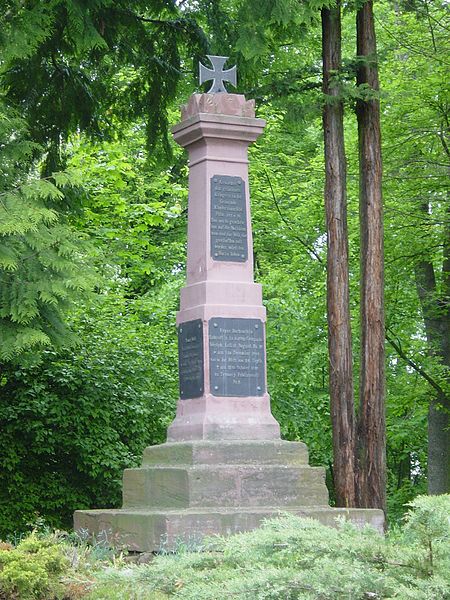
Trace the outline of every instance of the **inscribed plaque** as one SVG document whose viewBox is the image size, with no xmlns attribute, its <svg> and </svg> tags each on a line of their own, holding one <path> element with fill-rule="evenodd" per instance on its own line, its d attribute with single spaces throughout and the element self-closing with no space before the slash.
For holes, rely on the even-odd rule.
<svg viewBox="0 0 450 600">
<path fill-rule="evenodd" d="M 210 225 L 211 247 L 211 255 L 213 259 L 218 261 L 241 262 L 247 261 L 248 257 L 246 201 L 244 180 L 240 177 L 221 175 L 214 175 L 211 179 L 211 216 Z"/>
<path fill-rule="evenodd" d="M 180 399 L 195 398 L 201 396 L 204 390 L 204 355 L 203 332 L 203 325 L 201 319 L 181 323 L 178 328 L 178 357 L 179 373 L 180 395 Z"/>
<path fill-rule="evenodd" d="M 222 318 L 216 317 L 209 320 L 209 353 L 211 394 L 218 396 L 234 396 L 238 397 L 261 396 L 265 393 L 265 360 L 264 337 L 264 324 L 260 319 L 238 318 Z"/>
</svg>

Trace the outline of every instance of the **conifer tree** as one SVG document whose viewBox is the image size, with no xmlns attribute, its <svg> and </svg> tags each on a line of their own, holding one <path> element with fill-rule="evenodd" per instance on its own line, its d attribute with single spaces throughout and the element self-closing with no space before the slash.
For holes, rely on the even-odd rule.
<svg viewBox="0 0 450 600">
<path fill-rule="evenodd" d="M 183 57 L 183 51 L 197 63 L 198 56 L 206 51 L 206 40 L 200 28 L 187 10 L 181 12 L 175 0 L 154 0 L 150 3 L 144 0 L 116 1 L 103 0 L 43 2 L 31 0 L 25 4 L 14 0 L 5 2 L 5 26 L 0 38 L 3 60 L 0 70 L 1 82 L 8 105 L 19 108 L 29 125 L 31 139 L 43 145 L 47 152 L 44 172 L 46 176 L 61 166 L 61 146 L 72 131 L 83 131 L 103 136 L 113 129 L 114 119 L 142 119 L 146 124 L 148 148 L 154 150 L 156 141 L 161 140 L 166 153 L 170 153 L 167 132 L 168 123 L 166 109 L 175 96 L 178 82 L 183 75 L 183 70 L 190 67 Z"/>
<path fill-rule="evenodd" d="M 28 139 L 25 121 L 0 108 L 0 233 L 0 362 L 19 360 L 23 353 L 51 345 L 61 345 L 74 340 L 64 321 L 64 308 L 89 285 L 83 261 L 80 237 L 68 226 L 55 208 L 58 202 L 64 198 L 63 190 L 76 184 L 76 177 L 66 172 L 54 173 L 51 178 L 41 179 L 35 170 L 36 156 L 40 156 L 41 148 Z"/>
<path fill-rule="evenodd" d="M 360 400 L 357 435 L 358 484 L 359 506 L 386 509 L 386 444 L 385 421 L 385 353 L 384 349 L 385 331 L 384 302 L 384 243 L 383 218 L 380 110 L 376 38 L 372 0 L 368 0 L 358 9 L 356 17 L 358 68 L 357 73 L 357 84 L 366 91 L 367 96 L 357 99 L 356 111 L 358 123 L 359 155 L 359 197 L 360 201 L 361 263 L 361 356 L 359 390 Z"/>
<path fill-rule="evenodd" d="M 342 68 L 341 47 L 341 9 L 339 1 L 336 7 L 322 9 L 323 90 L 325 97 L 323 112 L 323 121 L 325 160 L 325 204 L 327 228 L 327 308 L 328 330 L 330 406 L 333 442 L 333 476 L 337 506 L 356 506 L 354 399 L 353 383 L 352 342 L 350 320 L 349 287 L 349 262 L 346 179 L 346 158 L 344 140 L 344 103 L 337 79 Z"/>
<path fill-rule="evenodd" d="M 70 335 L 64 323 L 64 310 L 86 285 L 79 269 L 82 258 L 79 237 L 66 222 L 74 201 L 79 204 L 79 194 L 69 193 L 76 183 L 74 175 L 60 170 L 64 167 L 64 147 L 72 132 L 81 131 L 104 137 L 114 131 L 114 121 L 139 118 L 146 122 L 147 146 L 154 149 L 157 139 L 162 140 L 162 147 L 169 153 L 166 107 L 174 98 L 182 70 L 182 48 L 195 58 L 206 49 L 205 38 L 194 20 L 180 10 L 173 0 L 135 0 L 131 2 L 102 0 L 50 2 L 8 0 L 0 2 L 4 18 L 0 36 L 1 61 L 0 66 L 0 170 L 2 177 L 0 184 L 0 360 L 11 360 L 34 348 L 68 342 Z"/>
</svg>

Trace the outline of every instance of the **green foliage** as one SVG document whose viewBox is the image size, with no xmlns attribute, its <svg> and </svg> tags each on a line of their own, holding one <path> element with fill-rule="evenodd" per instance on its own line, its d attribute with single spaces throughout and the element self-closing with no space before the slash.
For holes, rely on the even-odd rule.
<svg viewBox="0 0 450 600">
<path fill-rule="evenodd" d="M 0 548 L 0 597 L 12 600 L 54 600 L 65 597 L 63 586 L 60 581 L 60 577 L 68 569 L 68 561 L 63 552 L 62 547 L 55 544 L 49 539 L 42 539 L 34 533 L 20 542 L 16 548 Z"/>
<path fill-rule="evenodd" d="M 283 436 L 289 439 L 301 439 L 307 443 L 313 464 L 328 464 L 330 460 L 330 436 L 325 444 L 323 431 L 330 432 L 329 408 L 327 384 L 328 372 L 326 348 L 325 257 L 322 188 L 322 181 L 318 175 L 322 166 L 320 131 L 311 127 L 301 139 L 296 136 L 297 128 L 293 124 L 294 132 L 286 131 L 285 115 L 270 105 L 260 111 L 260 116 L 268 120 L 264 137 L 251 151 L 250 176 L 256 276 L 263 285 L 265 304 L 268 316 L 267 337 L 268 382 L 272 400 L 272 409 L 281 425 Z"/>
<path fill-rule="evenodd" d="M 0 362 L 16 360 L 25 352 L 53 345 L 59 346 L 74 340 L 65 324 L 64 313 L 68 306 L 89 284 L 89 271 L 83 263 L 81 251 L 81 236 L 73 232 L 63 219 L 57 207 L 69 189 L 79 183 L 76 174 L 67 172 L 54 173 L 51 178 L 41 179 L 32 173 L 34 158 L 41 149 L 28 138 L 24 121 L 3 110 L 0 104 L 0 220 Z"/>
<path fill-rule="evenodd" d="M 119 293 L 108 290 L 89 305 L 80 305 L 71 323 L 79 339 L 78 348 L 58 352 L 46 350 L 39 363 L 22 369 L 10 368 L 6 373 L 6 381 L 0 389 L 0 425 L 2 432 L 2 443 L 0 449 L 0 535 L 12 534 L 15 530 L 23 532 L 38 511 L 52 527 L 71 526 L 73 510 L 80 508 L 117 506 L 120 502 L 122 472 L 124 468 L 139 465 L 144 446 L 163 442 L 168 424 L 172 419 L 177 395 L 176 364 L 175 306 L 178 284 L 165 289 L 153 299 L 134 301 L 124 300 Z"/>
<path fill-rule="evenodd" d="M 185 56 L 196 58 L 206 51 L 206 41 L 203 33 L 187 9 L 181 10 L 173 0 L 154 0 L 150 3 L 142 0 L 125 1 L 93 0 L 82 2 L 71 0 L 43 3 L 35 0 L 25 3 L 14 0 L 5 16 L 4 32 L 0 37 L 0 47 L 4 56 L 0 71 L 7 100 L 12 106 L 19 107 L 31 128 L 33 139 L 44 145 L 49 152 L 46 158 L 45 172 L 50 173 L 61 161 L 61 144 L 67 141 L 70 134 L 80 130 L 98 135 L 110 127 L 114 113 L 121 119 L 145 119 L 148 146 L 155 150 L 155 140 L 160 139 L 166 151 L 170 152 L 167 136 L 167 107 L 175 98 L 178 83 L 182 74 L 182 61 Z M 123 68 L 127 77 L 117 86 L 117 72 Z"/>
<path fill-rule="evenodd" d="M 195 551 L 157 557 L 149 566 L 122 573 L 118 570 L 98 573 L 99 585 L 88 598 L 108 598 L 108 589 L 122 590 L 123 598 L 131 598 L 140 593 L 143 598 L 177 598 L 185 600 L 215 600 L 226 597 L 254 600 L 290 600 L 384 598 L 427 600 L 450 598 L 449 572 L 448 517 L 450 509 L 450 495 L 430 498 L 420 498 L 410 514 L 407 526 L 386 538 L 369 527 L 359 529 L 348 523 L 340 522 L 335 530 L 314 521 L 289 515 L 266 521 L 258 530 L 225 538 L 213 538 Z M 427 554 L 428 542 L 440 546 L 434 557 L 433 570 L 429 569 Z M 420 532 L 427 522 L 435 523 L 426 540 L 421 538 Z"/>
<path fill-rule="evenodd" d="M 410 509 L 405 516 L 405 533 L 407 537 L 417 543 L 425 550 L 424 567 L 429 573 L 434 573 L 437 568 L 444 573 L 450 574 L 450 516 L 449 495 L 441 496 L 419 496 L 410 503 Z"/>
<path fill-rule="evenodd" d="M 426 487 L 427 414 L 430 397 L 435 392 L 405 357 L 446 389 L 448 371 L 438 358 L 430 356 L 430 345 L 426 339 L 417 295 L 415 268 L 420 261 L 430 259 L 435 269 L 438 295 L 442 293 L 444 278 L 443 248 L 448 232 L 448 199 L 445 188 L 448 175 L 448 159 L 441 138 L 443 124 L 448 118 L 448 99 L 444 89 L 445 11 L 438 3 L 420 4 L 422 14 L 409 11 L 393 12 L 391 4 L 381 3 L 377 8 L 377 31 L 382 89 L 382 117 L 385 178 L 384 182 L 386 273 L 386 319 L 389 335 L 403 351 L 403 356 L 387 343 L 387 454 L 389 470 L 389 512 L 394 521 L 402 517 L 403 504 Z M 268 373 L 274 411 L 286 437 L 305 439 L 312 451 L 312 460 L 324 464 L 331 462 L 328 417 L 325 286 L 325 271 L 311 248 L 324 260 L 325 248 L 323 213 L 323 165 L 320 123 L 321 99 L 314 88 L 299 94 L 295 85 L 280 88 L 282 74 L 298 72 L 297 85 L 315 77 L 306 67 L 321 55 L 314 28 L 303 41 L 300 52 L 283 46 L 272 54 L 270 66 L 259 79 L 266 84 L 259 115 L 269 120 L 266 131 L 253 150 L 250 162 L 257 276 L 263 284 L 268 314 Z M 350 283 L 355 375 L 359 364 L 359 269 L 358 166 L 356 121 L 350 109 L 358 92 L 348 80 L 344 92 L 348 101 L 345 124 L 348 165 L 348 208 L 350 247 Z M 354 61 L 354 15 L 348 13 L 343 20 L 343 49 L 346 65 Z M 429 204 L 429 214 L 423 214 L 423 201 Z M 448 304 L 444 301 L 435 303 L 443 311 Z M 430 10 L 430 19 L 425 19 L 425 10 Z"/>
<path fill-rule="evenodd" d="M 292 0 L 281 0 L 256 2 L 248 0 L 241 3 L 238 16 L 239 22 L 239 34 L 235 48 L 248 60 L 256 60 L 260 61 L 262 57 L 279 46 L 280 42 L 294 39 L 298 40 L 307 30 L 308 26 L 318 23 L 322 6 L 328 4 L 322 0 L 310 0 L 306 2 L 299 3 Z"/>
<path fill-rule="evenodd" d="M 118 503 L 121 469 L 136 464 L 144 445 L 161 441 L 177 399 L 174 314 L 184 266 L 187 187 L 185 155 L 177 148 L 172 168 L 162 168 L 158 160 L 163 146 L 153 144 L 178 117 L 180 77 L 184 76 L 183 101 L 193 88 L 189 73 L 207 44 L 198 26 L 205 28 L 215 52 L 236 55 L 239 67 L 239 90 L 257 99 L 259 115 L 269 121 L 265 133 L 251 151 L 251 187 L 256 277 L 263 285 L 268 316 L 267 335 L 268 377 L 273 409 L 286 439 L 301 439 L 309 445 L 312 463 L 331 465 L 331 440 L 328 403 L 323 195 L 323 156 L 321 123 L 319 2 L 208 2 L 189 3 L 97 0 L 47 2 L 7 0 L 0 35 L 2 96 L 26 118 L 26 122 L 1 109 L 0 134 L 0 307 L 0 360 L 16 361 L 2 367 L 0 385 L 1 466 L 2 470 L 0 530 L 23 529 L 38 509 L 54 524 L 68 523 L 72 509 Z M 445 6 L 419 0 L 412 5 L 377 3 L 385 179 L 386 305 L 388 333 L 411 361 L 445 387 L 448 370 L 428 351 L 414 278 L 415 265 L 425 258 L 434 264 L 439 294 L 444 285 L 443 244 L 448 227 L 446 184 L 449 158 L 444 128 L 449 118 L 445 71 Z M 400 520 L 404 504 L 426 486 L 427 412 L 431 391 L 427 382 L 389 345 L 386 364 L 390 518 Z M 352 83 L 354 60 L 354 15 L 347 12 L 343 24 L 344 73 L 335 74 L 346 100 L 346 143 L 348 155 L 351 299 L 354 333 L 358 330 L 359 276 L 359 236 L 357 220 L 357 131 L 351 105 L 361 92 Z M 80 302 L 81 289 L 88 287 L 88 264 L 102 275 L 96 300 Z M 45 348 L 41 365 L 29 364 L 30 356 Z M 354 334 L 354 364 L 357 373 L 359 339 Z M 77 339 L 79 348 L 60 350 Z M 58 171 L 61 162 L 70 165 L 67 172 Z M 88 235 L 93 245 L 89 251 L 84 240 Z M 68 323 L 67 308 L 75 308 Z"/>
<path fill-rule="evenodd" d="M 83 172 L 85 183 L 83 187 L 83 213 L 73 216 L 73 223 L 79 229 L 89 234 L 99 251 L 97 261 L 99 270 L 104 271 L 104 264 L 114 265 L 118 269 L 128 295 L 141 295 L 162 285 L 172 276 L 172 272 L 184 269 L 186 249 L 187 170 L 182 161 L 182 151 L 179 147 L 173 150 L 178 162 L 170 169 L 163 169 L 151 163 L 147 154 L 143 149 L 145 145 L 145 135 L 143 129 L 134 127 L 128 130 L 124 128 L 122 138 L 113 142 L 91 143 L 83 137 L 74 138 L 69 162 L 70 166 Z"/>
<path fill-rule="evenodd" d="M 161 600 L 171 598 L 187 600 L 217 600 L 226 597 L 254 600 L 290 600 L 388 598 L 403 600 L 444 600 L 450 598 L 450 561 L 449 528 L 450 496 L 418 497 L 411 507 L 404 526 L 396 529 L 385 537 L 369 527 L 360 529 L 344 521 L 338 521 L 335 528 L 326 527 L 316 521 L 287 514 L 265 521 L 259 529 L 225 538 L 217 537 L 207 539 L 193 549 L 180 545 L 176 554 L 160 554 L 148 565 L 137 566 L 100 540 L 91 545 L 72 534 L 36 530 L 14 547 L 0 543 L 0 594 L 15 600 L 47 600 L 85 598 L 89 600 Z"/>
</svg>

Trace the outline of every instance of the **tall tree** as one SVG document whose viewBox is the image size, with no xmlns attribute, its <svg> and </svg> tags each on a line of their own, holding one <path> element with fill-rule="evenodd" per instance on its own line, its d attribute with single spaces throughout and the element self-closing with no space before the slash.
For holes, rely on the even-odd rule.
<svg viewBox="0 0 450 600">
<path fill-rule="evenodd" d="M 337 506 L 355 506 L 354 402 L 353 381 L 352 350 L 349 297 L 349 276 L 346 177 L 346 157 L 345 152 L 343 114 L 344 108 L 338 78 L 342 66 L 341 51 L 341 10 L 339 0 L 334 8 L 322 8 L 322 47 L 323 69 L 323 91 L 326 97 L 323 112 L 325 167 L 325 201 L 327 232 L 327 302 L 329 369 L 329 381 L 333 446 L 333 475 Z"/>
<path fill-rule="evenodd" d="M 446 235 L 443 241 L 443 258 L 441 280 L 441 285 L 437 286 L 437 279 L 433 262 L 426 256 L 415 265 L 416 283 L 422 311 L 430 355 L 436 357 L 445 369 L 444 380 L 449 381 L 450 363 L 450 201 L 447 195 L 447 212 Z M 450 489 L 450 399 L 447 386 L 439 386 L 436 395 L 431 396 L 428 413 L 428 490 L 429 494 L 449 493 Z M 422 208 L 426 219 L 429 215 L 430 209 L 428 203 L 423 203 Z"/>
<path fill-rule="evenodd" d="M 64 326 L 64 308 L 83 286 L 88 287 L 75 266 L 81 262 L 78 236 L 66 222 L 80 206 L 82 195 L 68 174 L 59 172 L 65 161 L 66 146 L 71 133 L 82 131 L 104 138 L 128 119 L 135 118 L 145 122 L 147 146 L 153 148 L 158 138 L 169 154 L 167 108 L 175 96 L 178 82 L 182 74 L 182 57 L 185 47 L 197 55 L 207 47 L 204 35 L 194 20 L 183 14 L 172 0 L 117 2 L 102 0 L 43 2 L 0 1 L 4 21 L 0 36 L 0 174 L 0 218 L 0 336 L 2 343 L 0 359 L 6 361 L 30 349 L 68 341 L 70 331 Z"/>
<path fill-rule="evenodd" d="M 183 74 L 184 55 L 194 60 L 206 51 L 206 37 L 188 10 L 181 11 L 175 0 L 120 0 L 113 2 L 102 0 L 44 2 L 12 0 L 0 3 L 8 5 L 0 38 L 3 59 L 0 68 L 1 82 L 7 103 L 19 108 L 29 124 L 31 137 L 47 149 L 44 171 L 47 175 L 60 166 L 62 151 L 70 133 L 79 130 L 103 136 L 114 129 L 114 116 L 121 120 L 142 119 L 145 123 L 148 149 L 155 150 L 158 139 L 167 153 L 171 153 L 167 135 L 168 125 L 167 108 L 176 96 L 177 86 Z M 127 77 L 123 77 L 120 69 L 126 70 Z"/>
<path fill-rule="evenodd" d="M 358 125 L 359 162 L 361 261 L 361 350 L 357 444 L 358 476 L 358 506 L 386 509 L 386 446 L 385 423 L 385 367 L 384 272 L 383 239 L 382 176 L 379 88 L 376 41 L 372 0 L 368 0 L 358 9 L 356 18 L 358 63 L 357 70 L 357 83 L 361 92 L 356 108 Z"/>
</svg>

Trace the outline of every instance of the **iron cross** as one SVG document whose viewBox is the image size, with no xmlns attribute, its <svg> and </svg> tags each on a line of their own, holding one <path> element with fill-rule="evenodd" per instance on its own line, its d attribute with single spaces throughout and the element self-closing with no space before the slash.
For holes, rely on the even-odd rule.
<svg viewBox="0 0 450 600">
<path fill-rule="evenodd" d="M 213 80 L 212 86 L 207 93 L 228 93 L 223 83 L 228 80 L 234 86 L 236 86 L 236 66 L 235 66 L 227 70 L 222 69 L 228 57 L 207 55 L 214 69 L 210 69 L 206 67 L 201 63 L 199 63 L 199 74 L 200 84 L 210 80 Z"/>
</svg>

